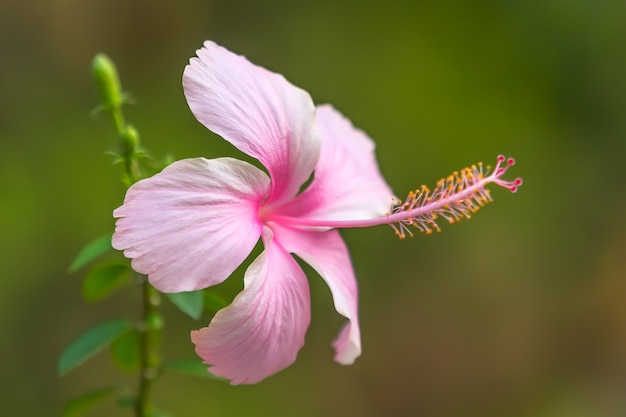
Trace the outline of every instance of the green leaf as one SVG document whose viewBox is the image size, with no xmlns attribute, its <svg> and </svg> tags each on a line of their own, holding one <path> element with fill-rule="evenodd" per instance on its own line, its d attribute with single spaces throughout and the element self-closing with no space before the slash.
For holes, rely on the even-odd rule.
<svg viewBox="0 0 626 417">
<path fill-rule="evenodd" d="M 77 417 L 85 414 L 90 409 L 99 402 L 116 393 L 117 389 L 114 387 L 109 387 L 90 392 L 70 400 L 66 403 L 62 412 L 61 417 Z"/>
<path fill-rule="evenodd" d="M 188 375 L 213 380 L 226 381 L 226 379 L 216 376 L 208 372 L 208 367 L 197 359 L 180 358 L 182 359 L 175 359 L 166 361 L 161 367 L 165 370 L 169 370 Z"/>
<path fill-rule="evenodd" d="M 196 320 L 201 317 L 203 310 L 203 296 L 202 291 L 194 291 L 190 292 L 171 293 L 167 294 L 168 298 L 183 312 L 192 318 Z"/>
<path fill-rule="evenodd" d="M 129 408 L 134 407 L 137 401 L 137 397 L 130 395 L 122 395 L 118 397 L 117 401 L 117 405 L 122 408 Z"/>
<path fill-rule="evenodd" d="M 65 350 L 62 354 L 58 362 L 57 371 L 60 376 L 80 365 L 106 347 L 118 337 L 132 329 L 132 322 L 127 319 L 115 319 L 100 324 L 88 330 L 73 341 Z"/>
<path fill-rule="evenodd" d="M 97 258 L 112 249 L 111 242 L 112 236 L 111 232 L 94 240 L 82 249 L 73 261 L 69 268 L 69 272 L 72 273 L 76 271 Z"/>
<path fill-rule="evenodd" d="M 100 300 L 108 296 L 124 285 L 132 281 L 132 269 L 126 264 L 110 264 L 106 265 L 100 265 L 93 268 L 86 276 L 83 285 L 83 296 L 86 301 L 93 302 Z"/>
<path fill-rule="evenodd" d="M 140 366 L 140 337 L 138 332 L 132 329 L 131 331 L 118 337 L 111 345 L 111 354 L 114 361 L 119 368 L 124 371 L 131 372 L 136 371 Z"/>
<path fill-rule="evenodd" d="M 203 295 L 204 307 L 207 311 L 215 313 L 228 305 L 228 302 L 210 290 L 204 290 Z"/>
</svg>

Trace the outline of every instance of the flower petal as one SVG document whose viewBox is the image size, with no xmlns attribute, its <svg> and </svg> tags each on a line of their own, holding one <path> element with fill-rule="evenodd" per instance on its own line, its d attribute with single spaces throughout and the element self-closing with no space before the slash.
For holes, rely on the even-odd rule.
<svg viewBox="0 0 626 417">
<path fill-rule="evenodd" d="M 210 367 L 211 373 L 231 380 L 231 384 L 250 384 L 258 382 L 292 364 L 304 343 L 304 337 L 310 321 L 310 306 L 308 282 L 301 268 L 273 237 L 271 230 L 265 227 L 264 234 L 265 250 L 251 265 L 247 271 L 244 280 L 244 290 L 236 297 L 231 305 L 219 311 L 207 327 L 191 333 L 191 338 L 196 347 L 196 352 Z"/>
<path fill-rule="evenodd" d="M 329 105 L 324 105 L 317 108 L 317 121 L 322 141 L 320 158 L 314 172 L 314 179 L 310 186 L 292 202 L 281 209 L 281 214 L 308 218 L 340 220 L 353 220 L 371 218 L 385 214 L 390 209 L 392 192 L 379 171 L 374 152 L 374 142 L 362 131 L 355 128 L 350 121 Z"/>
<path fill-rule="evenodd" d="M 265 173 L 250 164 L 231 158 L 208 159 L 196 158 L 175 162 L 154 176 L 134 184 L 128 191 L 123 205 L 112 213 L 118 219 L 112 243 L 116 249 L 123 250 L 126 256 L 133 259 L 132 266 L 136 271 L 148 275 L 152 285 L 164 292 L 192 291 L 217 284 L 226 279 L 249 254 L 261 235 L 262 225 L 258 218 L 259 205 L 269 192 L 269 179 Z"/>
<path fill-rule="evenodd" d="M 361 353 L 360 329 L 358 319 L 358 293 L 357 284 L 347 248 L 337 229 L 324 232 L 306 231 L 274 226 L 275 236 L 288 251 L 296 254 L 317 271 L 329 287 L 333 296 L 336 311 L 349 320 L 340 332 L 333 344 L 336 352 L 335 359 L 338 363 L 345 365 L 352 364 Z"/>
<path fill-rule="evenodd" d="M 282 76 L 250 63 L 246 58 L 236 55 L 208 40 L 185 69 L 183 77 L 184 92 L 190 108 L 194 115 L 202 124 L 228 141 L 243 152 L 256 158 L 267 168 L 272 179 L 272 189 L 271 202 L 281 203 L 294 197 L 303 183 L 308 179 L 319 157 L 320 141 L 315 125 L 314 105 L 308 93 L 292 85 Z"/>
</svg>

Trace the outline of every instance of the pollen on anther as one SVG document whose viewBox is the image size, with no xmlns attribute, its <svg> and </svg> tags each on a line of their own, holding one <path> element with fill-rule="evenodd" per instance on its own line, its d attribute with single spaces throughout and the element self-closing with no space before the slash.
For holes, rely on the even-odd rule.
<svg viewBox="0 0 626 417">
<path fill-rule="evenodd" d="M 414 191 L 408 193 L 406 200 L 393 199 L 393 205 L 388 215 L 390 219 L 390 225 L 401 239 L 414 234 L 408 228 L 415 228 L 420 232 L 428 235 L 435 231 L 441 231 L 436 219 L 442 218 L 450 224 L 454 224 L 464 218 L 469 219 L 484 206 L 492 201 L 490 190 L 484 187 L 492 183 L 507 189 L 512 192 L 516 192 L 522 184 L 522 178 L 517 178 L 511 182 L 501 178 L 515 162 L 514 158 L 508 158 L 503 155 L 499 155 L 493 171 L 489 165 L 485 166 L 481 161 L 437 181 L 436 186 L 432 191 L 424 185 Z"/>
</svg>

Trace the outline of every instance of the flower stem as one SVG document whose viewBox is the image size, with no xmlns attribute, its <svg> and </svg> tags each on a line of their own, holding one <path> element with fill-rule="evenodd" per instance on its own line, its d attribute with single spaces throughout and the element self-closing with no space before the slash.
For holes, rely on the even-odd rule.
<svg viewBox="0 0 626 417">
<path fill-rule="evenodd" d="M 160 359 L 156 349 L 159 345 L 160 333 L 162 326 L 162 322 L 158 312 L 159 298 L 159 294 L 149 283 L 146 276 L 142 275 L 138 275 L 142 291 L 142 320 L 139 329 L 140 340 L 139 344 L 140 354 L 140 369 L 138 387 L 138 392 L 135 404 L 135 417 L 149 417 L 152 413 L 152 407 L 150 403 L 150 394 L 153 383 L 158 376 L 158 371 L 160 363 Z"/>
<path fill-rule="evenodd" d="M 158 348 L 161 339 L 162 319 L 158 312 L 158 306 L 160 302 L 159 292 L 150 285 L 146 276 L 138 274 L 138 283 L 141 289 L 142 299 L 142 307 L 140 323 L 137 329 L 139 333 L 139 346 L 140 364 L 139 377 L 136 400 L 134 409 L 136 417 L 148 417 L 153 414 L 150 395 L 153 382 L 157 379 L 160 363 Z M 142 176 L 137 156 L 139 155 L 139 136 L 134 127 L 125 124 L 123 115 L 120 107 L 115 107 L 111 112 L 120 140 L 120 155 L 123 160 L 127 182 L 129 186 L 140 180 Z"/>
<path fill-rule="evenodd" d="M 118 134 L 123 131 L 126 125 L 124 119 L 125 121 L 123 114 L 121 110 L 121 106 L 118 106 L 111 108 L 111 115 L 113 119 Z"/>
<path fill-rule="evenodd" d="M 113 121 L 119 140 L 119 153 L 115 154 L 125 166 L 125 176 L 124 181 L 128 187 L 140 180 L 142 175 L 139 163 L 139 159 L 142 154 L 138 131 L 131 125 L 126 123 L 122 108 L 125 101 L 116 67 L 112 60 L 103 54 L 97 54 L 93 61 L 93 74 L 100 93 L 101 108 L 109 113 Z M 137 274 L 137 282 L 141 289 L 142 299 L 141 319 L 138 325 L 140 365 L 138 387 L 134 407 L 135 417 L 149 417 L 153 415 L 153 410 L 150 400 L 151 386 L 158 376 L 160 364 L 158 349 L 161 340 L 162 324 L 162 319 L 158 312 L 158 306 L 160 302 L 160 293 L 150 285 L 145 275 Z"/>
<path fill-rule="evenodd" d="M 157 379 L 160 363 L 158 352 L 161 337 L 162 319 L 158 312 L 158 306 L 160 302 L 159 292 L 150 285 L 146 276 L 138 274 L 138 283 L 141 289 L 142 301 L 142 307 L 140 323 L 138 327 L 139 339 L 140 368 L 139 373 L 138 390 L 135 405 L 135 417 L 148 417 L 153 414 L 150 395 L 153 382 Z M 124 119 L 120 108 L 112 109 L 112 114 L 120 139 L 120 153 L 124 163 L 127 182 L 129 186 L 140 180 L 142 176 L 137 156 L 139 152 L 139 145 L 138 134 L 132 126 L 124 124 Z"/>
</svg>

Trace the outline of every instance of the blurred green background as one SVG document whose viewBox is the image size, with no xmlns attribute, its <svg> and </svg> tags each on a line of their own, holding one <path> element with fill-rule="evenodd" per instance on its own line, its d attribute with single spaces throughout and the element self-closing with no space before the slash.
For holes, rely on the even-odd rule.
<svg viewBox="0 0 626 417">
<path fill-rule="evenodd" d="M 166 373 L 155 386 L 156 404 L 176 416 L 462 416 L 626 416 L 626 191 L 624 186 L 626 134 L 626 2 L 618 0 L 436 1 L 290 1 L 6 0 L 0 3 L 0 179 L 1 201 L 0 264 L 0 405 L 3 416 L 56 416 L 66 399 L 91 389 L 133 379 L 114 370 L 110 358 L 103 354 L 60 379 L 56 375 L 56 360 L 67 343 L 92 324 L 117 314 L 138 315 L 138 292 L 132 287 L 97 305 L 88 305 L 81 299 L 81 273 L 69 275 L 66 270 L 77 251 L 92 238 L 113 230 L 111 211 L 123 201 L 120 170 L 104 152 L 116 146 L 110 120 L 89 115 L 98 102 L 88 68 L 94 54 L 103 50 L 117 62 L 125 88 L 138 104 L 126 108 L 127 117 L 140 130 L 145 146 L 156 156 L 171 152 L 177 157 L 239 155 L 193 119 L 181 93 L 183 67 L 205 39 L 211 39 L 288 78 L 311 93 L 316 103 L 331 102 L 376 140 L 380 168 L 398 195 L 477 161 L 492 163 L 500 152 L 519 161 L 510 176 L 524 176 L 524 185 L 516 195 L 493 189 L 496 202 L 468 220 L 434 236 L 399 241 L 389 228 L 344 231 L 360 282 L 363 355 L 352 368 L 335 365 L 330 343 L 342 323 L 320 278 L 310 273 L 313 317 L 306 344 L 295 365 L 255 386 L 235 386 Z M 193 356 L 188 331 L 207 325 L 209 316 L 196 323 L 165 302 L 167 324 L 163 355 Z M 131 415 L 105 402 L 91 416 Z"/>
</svg>

